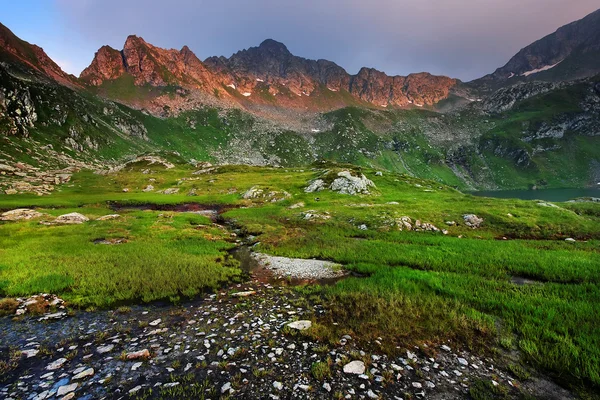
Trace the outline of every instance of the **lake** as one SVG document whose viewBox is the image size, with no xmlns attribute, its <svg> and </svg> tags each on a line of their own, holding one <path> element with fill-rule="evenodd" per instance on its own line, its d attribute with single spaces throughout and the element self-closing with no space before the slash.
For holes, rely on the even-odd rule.
<svg viewBox="0 0 600 400">
<path fill-rule="evenodd" d="M 577 198 L 584 197 L 591 197 L 600 198 L 600 188 L 582 188 L 578 189 L 549 189 L 527 190 L 512 190 L 490 191 L 485 191 L 469 192 L 469 194 L 482 197 L 505 198 L 515 198 L 525 200 L 540 200 L 556 202 L 563 202 Z"/>
</svg>

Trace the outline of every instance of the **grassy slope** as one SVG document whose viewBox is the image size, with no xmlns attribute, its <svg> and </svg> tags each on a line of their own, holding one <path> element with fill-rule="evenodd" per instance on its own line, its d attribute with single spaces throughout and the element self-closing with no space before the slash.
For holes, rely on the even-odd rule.
<svg viewBox="0 0 600 400">
<path fill-rule="evenodd" d="M 82 172 L 53 196 L 0 196 L 0 209 L 35 205 L 54 216 L 74 210 L 93 217 L 111 213 L 106 204 L 108 200 L 133 203 L 223 203 L 252 207 L 229 210 L 224 216 L 235 220 L 249 233 L 259 235 L 260 250 L 277 255 L 323 258 L 335 261 L 368 277 L 348 279 L 316 292 L 329 298 L 331 313 L 321 322 L 330 327 L 319 334 L 325 338 L 348 332 L 369 340 L 383 335 L 392 352 L 395 345 L 451 339 L 476 346 L 494 344 L 521 351 L 528 363 L 599 385 L 600 332 L 596 323 L 600 281 L 598 244 L 600 239 L 600 211 L 597 204 L 563 205 L 559 208 L 542 207 L 531 201 L 474 198 L 433 182 L 395 174 L 374 175 L 374 170 L 363 170 L 379 187 L 372 196 L 351 197 L 332 193 L 304 194 L 303 188 L 319 171 L 244 167 L 222 167 L 217 174 L 193 175 L 190 166 L 167 170 L 152 166 L 150 175 L 139 172 L 147 167 L 138 165 L 114 175 L 102 176 Z M 50 290 L 79 305 L 110 305 L 124 301 L 189 296 L 238 276 L 240 271 L 223 257 L 223 250 L 230 247 L 228 233 L 212 227 L 204 217 L 192 214 L 130 210 L 121 212 L 124 218 L 114 221 L 93 221 L 80 226 L 42 226 L 36 222 L 0 223 L 0 294 L 14 296 Z M 464 213 L 474 213 L 486 219 L 482 228 L 474 231 L 464 226 L 448 227 L 450 233 L 400 232 L 394 225 L 395 219 L 405 215 L 444 227 L 447 220 L 461 221 Z M 278 204 L 244 201 L 239 194 L 256 185 L 273 190 L 285 190 L 294 196 Z M 309 209 L 332 214 L 329 220 L 318 222 L 304 221 L 300 211 Z M 178 186 L 180 193 L 173 195 L 141 192 L 151 178 L 156 190 Z M 97 238 L 128 238 L 125 244 L 110 246 L 92 244 Z M 544 282 L 525 286 L 512 285 L 510 276 L 521 276 Z M 571 244 L 559 239 L 568 236 L 590 241 Z M 288 206 L 302 200 L 304 207 L 291 210 Z M 359 230 L 358 225 L 367 224 L 368 231 Z M 197 196 L 186 196 L 194 188 Z M 496 240 L 504 236 L 515 240 Z"/>
</svg>

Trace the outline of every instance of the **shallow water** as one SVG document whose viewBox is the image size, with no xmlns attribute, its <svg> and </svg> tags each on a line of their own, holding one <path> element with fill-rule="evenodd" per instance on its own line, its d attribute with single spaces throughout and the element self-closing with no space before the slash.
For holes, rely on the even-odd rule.
<svg viewBox="0 0 600 400">
<path fill-rule="evenodd" d="M 520 190 L 483 191 L 470 192 L 469 194 L 480 197 L 507 198 L 513 198 L 525 200 L 540 200 L 556 202 L 563 202 L 582 197 L 591 197 L 600 198 L 600 187 L 598 188 L 559 189 Z"/>
</svg>

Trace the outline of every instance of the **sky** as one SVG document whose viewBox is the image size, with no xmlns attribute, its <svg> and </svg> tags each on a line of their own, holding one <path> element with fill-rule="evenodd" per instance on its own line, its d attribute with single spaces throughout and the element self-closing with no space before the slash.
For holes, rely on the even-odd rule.
<svg viewBox="0 0 600 400">
<path fill-rule="evenodd" d="M 92 60 L 95 52 L 105 44 L 121 50 L 127 35 L 134 34 L 159 47 L 179 49 L 187 44 L 201 60 L 213 55 L 229 57 L 238 50 L 259 45 L 264 39 L 271 38 L 283 42 L 293 54 L 312 59 L 324 58 L 335 62 L 354 75 L 363 66 L 379 69 L 393 76 L 425 71 L 468 81 L 492 72 L 504 64 L 522 48 L 566 24 L 582 18 L 600 7 L 598 0 L 209 0 L 1 0 L 0 21 L 22 39 L 40 46 L 66 71 L 77 76 Z"/>
</svg>

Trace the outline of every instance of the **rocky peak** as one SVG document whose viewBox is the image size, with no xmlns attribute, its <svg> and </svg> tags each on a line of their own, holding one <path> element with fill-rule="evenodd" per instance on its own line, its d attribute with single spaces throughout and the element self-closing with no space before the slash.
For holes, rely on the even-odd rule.
<svg viewBox="0 0 600 400">
<path fill-rule="evenodd" d="M 272 39 L 265 39 L 258 47 L 258 49 L 264 52 L 268 52 L 274 55 L 279 55 L 290 56 L 291 54 L 288 49 L 283 43 L 276 41 Z"/>
<path fill-rule="evenodd" d="M 91 64 L 80 73 L 80 78 L 87 83 L 96 86 L 100 86 L 105 80 L 113 80 L 118 78 L 125 73 L 125 69 L 122 52 L 105 45 L 100 48 L 96 54 Z"/>
<path fill-rule="evenodd" d="M 76 78 L 64 72 L 45 52 L 41 47 L 27 42 L 20 39 L 11 31 L 7 27 L 0 23 L 0 55 L 13 61 L 20 64 L 24 64 L 28 67 L 55 81 L 72 88 L 79 86 Z"/>
<path fill-rule="evenodd" d="M 565 81 L 593 76 L 600 73 L 600 9 L 582 19 L 561 27 L 556 31 L 522 49 L 503 66 L 492 73 L 471 83 L 489 91 L 497 88 L 502 85 L 516 83 L 525 80 Z"/>
</svg>

